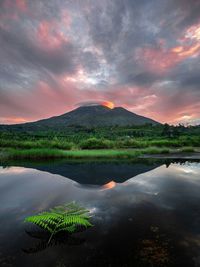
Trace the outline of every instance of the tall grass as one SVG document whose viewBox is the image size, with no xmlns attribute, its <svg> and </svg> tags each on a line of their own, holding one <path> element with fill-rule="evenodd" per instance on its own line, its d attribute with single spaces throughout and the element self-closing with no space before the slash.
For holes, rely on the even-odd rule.
<svg viewBox="0 0 200 267">
<path fill-rule="evenodd" d="M 138 151 L 115 150 L 80 150 L 68 151 L 48 149 L 34 149 L 22 150 L 18 150 L 10 149 L 6 155 L 6 159 L 39 159 L 44 158 L 42 159 L 59 158 L 68 158 L 72 159 L 85 158 L 123 158 L 136 157 L 140 155 L 140 152 Z"/>
<path fill-rule="evenodd" d="M 66 152 L 66 157 L 71 158 L 130 158 L 134 157 L 133 158 L 137 157 L 141 155 L 141 152 L 136 150 L 117 150 L 110 149 L 106 150 L 88 150 L 70 151 Z"/>
<path fill-rule="evenodd" d="M 36 148 L 38 149 L 29 149 L 23 150 L 9 149 L 5 155 L 5 158 L 8 159 L 45 159 L 56 158 L 60 158 L 64 157 L 64 151 L 56 149 L 40 149 Z"/>
<path fill-rule="evenodd" d="M 123 158 L 136 158 L 142 155 L 147 154 L 158 154 L 169 153 L 169 150 L 166 148 L 162 148 L 148 147 L 150 148 L 142 149 L 107 149 L 103 150 L 98 149 L 94 150 L 71 150 L 65 151 L 67 150 L 51 149 L 27 149 L 23 150 L 9 149 L 6 152 L 3 157 L 6 159 L 40 159 L 63 158 L 76 159 L 87 158 L 91 158 L 89 159 L 96 158 Z"/>
</svg>

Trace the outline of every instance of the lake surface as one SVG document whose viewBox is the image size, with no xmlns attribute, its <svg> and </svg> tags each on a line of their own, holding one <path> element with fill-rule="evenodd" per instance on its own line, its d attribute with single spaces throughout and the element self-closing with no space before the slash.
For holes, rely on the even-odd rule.
<svg viewBox="0 0 200 267">
<path fill-rule="evenodd" d="M 118 162 L 71 162 L 67 161 L 10 163 L 0 167 L 0 266 L 11 267 L 43 266 L 54 267 L 78 267 L 83 266 L 94 267 L 163 266 L 177 266 L 196 267 L 200 266 L 200 161 L 170 161 L 169 159 L 160 161 L 142 160 L 135 162 L 122 161 Z M 58 205 L 72 201 L 76 201 L 91 211 L 93 227 L 85 231 L 76 234 L 70 239 L 62 239 L 54 240 L 50 246 L 46 247 L 46 234 L 23 222 L 26 216 L 32 215 Z"/>
</svg>

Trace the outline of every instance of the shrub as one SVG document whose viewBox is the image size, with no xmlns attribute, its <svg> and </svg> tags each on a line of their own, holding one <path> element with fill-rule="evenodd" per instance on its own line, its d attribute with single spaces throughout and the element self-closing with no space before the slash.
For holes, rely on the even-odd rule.
<svg viewBox="0 0 200 267">
<path fill-rule="evenodd" d="M 71 150 L 73 148 L 74 144 L 72 142 L 68 142 L 64 140 L 59 140 L 61 141 L 51 141 L 49 145 L 49 147 L 61 149 Z"/>
<path fill-rule="evenodd" d="M 90 138 L 85 140 L 80 143 L 80 148 L 83 149 L 101 149 L 112 148 L 113 146 L 113 142 L 109 140 L 104 139 Z"/>
<path fill-rule="evenodd" d="M 121 141 L 117 144 L 117 147 L 122 148 L 145 148 L 147 146 L 147 142 L 143 141 L 142 141 L 131 139 L 127 140 Z"/>
</svg>

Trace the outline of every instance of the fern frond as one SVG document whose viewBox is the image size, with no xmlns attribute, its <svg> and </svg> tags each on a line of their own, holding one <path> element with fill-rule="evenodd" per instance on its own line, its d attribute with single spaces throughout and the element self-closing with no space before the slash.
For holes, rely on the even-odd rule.
<svg viewBox="0 0 200 267">
<path fill-rule="evenodd" d="M 92 225 L 89 220 L 90 218 L 88 214 L 89 212 L 88 210 L 80 206 L 73 202 L 68 204 L 67 204 L 53 208 L 48 212 L 43 212 L 33 216 L 27 217 L 24 222 L 29 222 L 33 223 L 51 233 L 51 235 L 49 241 L 49 243 L 53 235 L 61 231 L 66 231 L 64 232 L 72 233 L 76 231 L 77 226 L 83 226 L 86 228 L 91 227 Z"/>
<path fill-rule="evenodd" d="M 43 220 L 47 220 L 51 219 L 56 221 L 57 220 L 60 218 L 60 215 L 52 212 L 42 212 L 44 213 L 40 213 L 37 215 L 31 216 L 26 218 L 25 221 L 34 220 L 42 219 Z"/>
<path fill-rule="evenodd" d="M 88 219 L 83 218 L 79 216 L 73 215 L 65 215 L 63 218 L 63 219 L 59 225 L 58 224 L 58 229 L 63 229 L 61 228 L 66 227 L 72 225 L 80 225 L 86 227 L 84 228 L 91 227 L 92 225 L 88 220 Z"/>
<path fill-rule="evenodd" d="M 61 215 L 60 215 L 53 213 L 44 212 L 34 216 L 27 217 L 25 220 L 25 222 L 29 222 L 33 223 L 42 228 L 51 232 L 53 231 L 53 230 L 61 219 Z"/>
<path fill-rule="evenodd" d="M 74 225 L 70 226 L 64 227 L 63 226 L 62 231 L 65 231 L 71 233 L 75 232 L 76 228 L 76 226 Z"/>
</svg>

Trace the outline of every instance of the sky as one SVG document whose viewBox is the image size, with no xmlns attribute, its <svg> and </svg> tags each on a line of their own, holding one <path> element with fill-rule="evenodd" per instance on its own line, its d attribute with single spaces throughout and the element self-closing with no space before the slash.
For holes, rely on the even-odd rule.
<svg viewBox="0 0 200 267">
<path fill-rule="evenodd" d="M 200 124 L 200 0 L 104 0 L 98 1 L 90 0 L 0 0 L 0 124 L 12 124 L 38 120 L 65 113 L 77 107 L 78 103 L 112 102 L 116 106 L 121 106 L 135 113 L 146 116 L 164 123 L 176 124 L 180 123 L 191 124 Z"/>
</svg>

